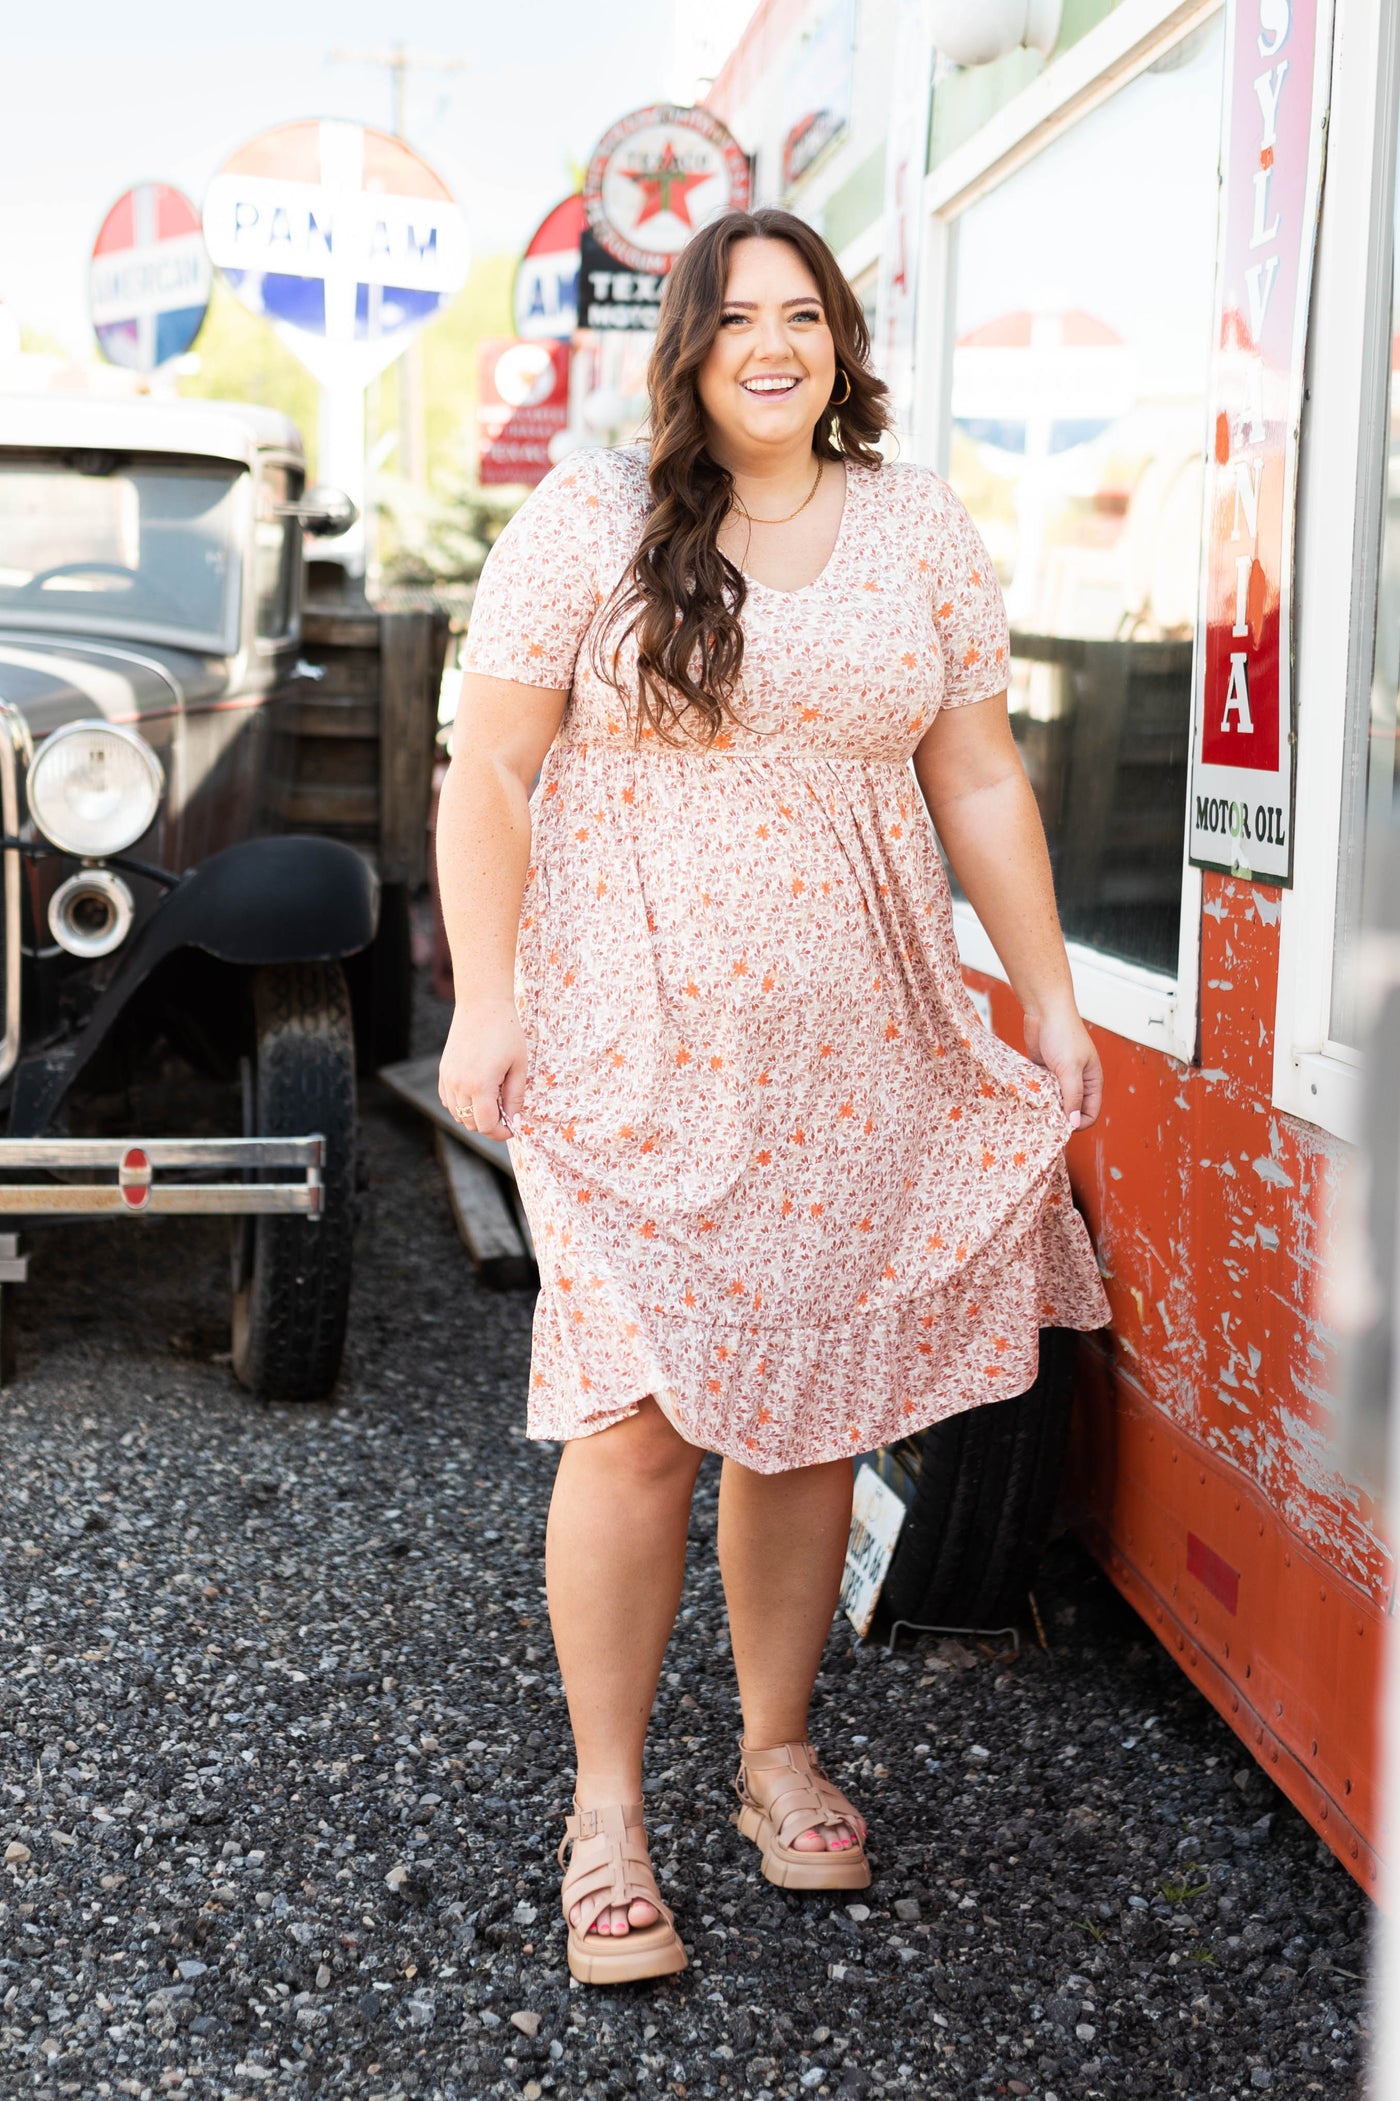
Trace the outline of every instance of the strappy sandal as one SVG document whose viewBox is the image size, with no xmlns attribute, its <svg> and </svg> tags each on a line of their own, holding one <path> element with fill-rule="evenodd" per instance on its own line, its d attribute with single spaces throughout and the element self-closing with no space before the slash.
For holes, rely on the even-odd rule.
<svg viewBox="0 0 1400 2101">
<path fill-rule="evenodd" d="M 559 1864 L 564 1867 L 566 1850 L 571 1848 L 560 1894 L 568 1932 L 567 1955 L 570 1973 L 581 1982 L 593 1984 L 623 1983 L 667 1975 L 687 1968 L 686 1950 L 675 1930 L 673 1912 L 661 1899 L 649 1858 L 642 1803 L 581 1809 L 566 1818 L 566 1835 L 558 1849 Z M 604 1935 L 588 1930 L 609 1906 L 624 1909 L 639 1899 L 652 1905 L 660 1915 L 654 1924 L 616 1935 Z M 581 1923 L 577 1928 L 569 1917 L 573 1908 L 581 1903 Z"/>
<path fill-rule="evenodd" d="M 790 1743 L 767 1749 L 749 1749 L 740 1741 L 741 1764 L 734 1784 L 742 1806 L 733 1820 L 742 1835 L 759 1846 L 764 1877 L 779 1887 L 808 1890 L 865 1888 L 871 1883 L 871 1871 L 860 1834 L 865 1823 L 848 1799 L 825 1777 L 810 1743 Z M 840 1850 L 799 1849 L 794 1842 L 808 1831 L 827 1831 L 843 1824 L 855 1837 L 855 1844 Z"/>
</svg>

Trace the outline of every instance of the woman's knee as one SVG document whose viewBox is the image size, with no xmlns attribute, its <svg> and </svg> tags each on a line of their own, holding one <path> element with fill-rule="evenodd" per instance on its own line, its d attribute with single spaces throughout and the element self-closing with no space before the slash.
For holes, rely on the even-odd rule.
<svg viewBox="0 0 1400 2101">
<path fill-rule="evenodd" d="M 652 1398 L 646 1397 L 631 1416 L 587 1438 L 570 1442 L 569 1450 L 586 1468 L 624 1479 L 633 1489 L 686 1492 L 693 1486 L 703 1453 L 683 1439 Z"/>
</svg>

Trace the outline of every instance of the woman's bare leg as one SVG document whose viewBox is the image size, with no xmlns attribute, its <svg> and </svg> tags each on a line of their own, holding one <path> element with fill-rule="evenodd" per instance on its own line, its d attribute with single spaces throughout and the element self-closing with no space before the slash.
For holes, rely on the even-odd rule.
<svg viewBox="0 0 1400 2101">
<path fill-rule="evenodd" d="M 607 1430 L 568 1442 L 561 1456 L 548 1519 L 546 1575 L 551 1623 L 577 1751 L 577 1800 L 582 1808 L 640 1801 L 644 1744 L 664 1654 L 680 1600 L 691 1498 L 702 1452 L 684 1441 L 649 1398 L 637 1414 Z M 614 1906 L 600 1915 L 594 1929 L 606 1933 L 655 1923 L 653 1906 L 635 1901 L 626 1911 Z"/>
<path fill-rule="evenodd" d="M 849 1531 L 853 1482 L 853 1466 L 846 1459 L 764 1476 L 726 1458 L 721 1479 L 718 1542 L 747 1745 L 757 1749 L 806 1740 L 812 1691 L 837 1604 Z M 815 1830 L 797 1840 L 800 1847 L 817 1851 L 829 1843 Z M 844 1827 L 831 1834 L 830 1847 L 844 1850 L 854 1841 Z"/>
</svg>

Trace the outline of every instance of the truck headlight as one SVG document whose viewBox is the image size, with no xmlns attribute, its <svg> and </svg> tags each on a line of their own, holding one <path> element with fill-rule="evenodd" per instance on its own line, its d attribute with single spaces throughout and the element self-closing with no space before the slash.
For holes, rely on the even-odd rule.
<svg viewBox="0 0 1400 2101">
<path fill-rule="evenodd" d="M 27 777 L 29 811 L 37 827 L 52 844 L 71 854 L 91 859 L 118 853 L 135 843 L 152 824 L 164 789 L 163 771 L 154 750 L 134 731 L 104 722 L 83 722 L 56 729 L 42 744 Z"/>
</svg>

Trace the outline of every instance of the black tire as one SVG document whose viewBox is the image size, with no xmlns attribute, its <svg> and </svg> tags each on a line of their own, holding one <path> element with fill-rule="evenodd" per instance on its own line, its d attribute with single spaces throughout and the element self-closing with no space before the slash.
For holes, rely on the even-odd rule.
<svg viewBox="0 0 1400 2101">
<path fill-rule="evenodd" d="M 890 1619 L 944 1627 L 999 1627 L 1014 1623 L 1022 1609 L 1052 1521 L 1068 1431 L 1077 1335 L 1072 1330 L 1042 1329 L 1036 1381 L 1026 1393 L 946 1418 L 893 1450 L 909 1494 L 909 1509 L 882 1592 L 882 1606 Z"/>
<path fill-rule="evenodd" d="M 355 1064 L 351 1008 L 341 965 L 316 963 L 262 967 L 252 975 L 253 1047 L 245 1089 L 245 1127 L 261 1136 L 299 1136 L 320 1132 L 326 1140 L 321 1217 L 265 1215 L 240 1221 L 234 1233 L 233 1368 L 239 1380 L 261 1398 L 285 1402 L 316 1401 L 329 1396 L 340 1368 L 347 1323 L 353 1248 L 356 1123 Z"/>
<path fill-rule="evenodd" d="M 376 937 L 367 949 L 349 959 L 346 969 L 354 1005 L 356 1054 L 361 1072 L 372 1073 L 411 1056 L 413 980 L 410 886 L 397 883 L 384 886 L 381 893 Z"/>
</svg>

